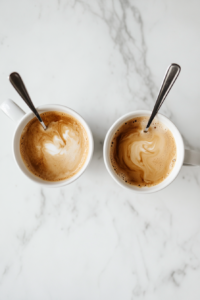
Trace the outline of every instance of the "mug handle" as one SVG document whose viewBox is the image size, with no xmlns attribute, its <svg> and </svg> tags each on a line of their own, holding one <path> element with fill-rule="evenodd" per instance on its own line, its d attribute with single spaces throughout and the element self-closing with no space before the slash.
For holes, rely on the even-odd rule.
<svg viewBox="0 0 200 300">
<path fill-rule="evenodd" d="M 195 151 L 191 150 L 185 149 L 185 154 L 184 161 L 183 165 L 188 166 L 200 166 L 200 152 Z"/>
<path fill-rule="evenodd" d="M 14 121 L 17 122 L 25 115 L 25 112 L 13 101 L 9 99 L 7 99 L 0 105 L 0 109 L 10 118 Z"/>
</svg>

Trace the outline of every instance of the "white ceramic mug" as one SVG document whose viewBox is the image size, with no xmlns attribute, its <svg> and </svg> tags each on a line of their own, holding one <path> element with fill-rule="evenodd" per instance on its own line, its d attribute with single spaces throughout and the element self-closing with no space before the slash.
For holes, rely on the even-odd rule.
<svg viewBox="0 0 200 300">
<path fill-rule="evenodd" d="M 37 107 L 38 112 L 41 113 L 48 111 L 54 111 L 63 112 L 68 114 L 72 116 L 76 119 L 82 124 L 86 131 L 88 136 L 89 142 L 89 150 L 87 158 L 82 168 L 75 175 L 68 179 L 58 182 L 54 182 L 46 181 L 36 176 L 28 170 L 23 161 L 20 152 L 20 146 L 19 144 L 22 131 L 26 125 L 35 115 L 31 111 L 26 114 L 16 103 L 11 100 L 5 100 L 0 106 L 0 107 L 4 112 L 8 116 L 17 123 L 16 128 L 14 133 L 12 145 L 14 158 L 17 164 L 20 169 L 28 178 L 37 183 L 49 187 L 61 187 L 71 183 L 81 176 L 86 169 L 90 162 L 93 154 L 94 143 L 92 133 L 89 127 L 85 121 L 78 113 L 71 109 L 65 106 L 61 105 L 54 104 L 44 105 Z"/>
<path fill-rule="evenodd" d="M 111 127 L 108 131 L 105 138 L 103 151 L 104 153 L 104 159 L 105 165 L 109 173 L 114 180 L 122 187 L 128 188 L 135 192 L 140 193 L 149 193 L 156 192 L 164 188 L 170 184 L 177 176 L 182 166 L 182 165 L 195 166 L 200 166 L 200 153 L 193 151 L 185 149 L 182 137 L 180 133 L 176 127 L 168 118 L 161 114 L 157 114 L 156 118 L 168 128 L 172 133 L 174 137 L 176 143 L 177 151 L 177 159 L 174 168 L 166 179 L 160 183 L 154 186 L 150 187 L 144 187 L 140 188 L 136 186 L 131 185 L 125 182 L 117 175 L 112 166 L 110 159 L 110 152 L 111 142 L 115 133 L 123 123 L 133 118 L 144 116 L 150 116 L 151 111 L 142 110 L 138 110 L 124 115 L 117 120 Z"/>
</svg>

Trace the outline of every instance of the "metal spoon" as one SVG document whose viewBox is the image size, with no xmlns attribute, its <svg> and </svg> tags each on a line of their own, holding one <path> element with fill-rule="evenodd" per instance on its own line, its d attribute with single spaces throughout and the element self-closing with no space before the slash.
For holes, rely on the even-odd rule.
<svg viewBox="0 0 200 300">
<path fill-rule="evenodd" d="M 32 111 L 35 115 L 43 127 L 45 131 L 47 128 L 41 118 L 41 117 L 35 107 L 31 99 L 25 86 L 21 77 L 18 73 L 14 72 L 9 75 L 9 79 L 11 83 L 16 90 L 22 98 Z"/>
<path fill-rule="evenodd" d="M 162 85 L 159 92 L 158 97 L 151 115 L 149 119 L 146 127 L 144 131 L 145 132 L 147 132 L 154 118 L 158 112 L 164 101 L 169 92 L 176 80 L 181 70 L 181 67 L 177 64 L 172 63 L 169 67 L 164 78 Z"/>
</svg>

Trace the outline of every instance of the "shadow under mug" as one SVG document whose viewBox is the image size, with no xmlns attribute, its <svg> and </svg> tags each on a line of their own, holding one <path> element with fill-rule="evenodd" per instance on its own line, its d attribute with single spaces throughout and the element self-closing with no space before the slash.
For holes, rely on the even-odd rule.
<svg viewBox="0 0 200 300">
<path fill-rule="evenodd" d="M 117 175 L 112 166 L 110 158 L 110 149 L 112 140 L 115 133 L 123 124 L 129 120 L 137 117 L 146 116 L 150 117 L 152 111 L 142 110 L 137 110 L 139 111 L 134 111 L 124 115 L 117 120 L 110 128 L 107 133 L 104 142 L 104 150 L 103 148 L 104 162 L 107 170 L 113 179 L 122 187 L 127 188 L 137 193 L 142 193 L 144 194 L 156 192 L 168 186 L 177 176 L 182 166 L 182 165 L 193 166 L 200 166 L 200 153 L 190 150 L 184 148 L 184 143 L 181 135 L 179 131 L 176 127 L 168 118 L 161 114 L 156 114 L 156 119 L 165 125 L 172 133 L 174 137 L 176 143 L 177 151 L 177 157 L 175 165 L 173 169 L 166 179 L 165 179 L 160 183 L 154 186 L 150 187 L 140 187 L 128 184 L 121 178 Z"/>
<path fill-rule="evenodd" d="M 37 183 L 44 186 L 49 187 L 61 187 L 69 184 L 73 182 L 81 176 L 88 166 L 91 160 L 93 154 L 94 144 L 92 133 L 89 127 L 85 121 L 78 113 L 71 109 L 67 107 L 62 105 L 52 104 L 44 105 L 37 107 L 38 112 L 41 113 L 49 111 L 54 111 L 63 112 L 72 116 L 76 119 L 82 124 L 86 131 L 88 136 L 89 142 L 89 150 L 87 158 L 82 168 L 73 176 L 68 179 L 54 182 L 50 181 L 46 181 L 36 176 L 28 170 L 23 161 L 20 152 L 20 140 L 21 134 L 23 130 L 26 125 L 31 119 L 36 116 L 31 112 L 26 114 L 16 103 L 11 100 L 5 100 L 0 106 L 4 113 L 17 123 L 17 125 L 13 136 L 12 145 L 14 158 L 17 164 L 20 169 L 28 178 Z"/>
</svg>

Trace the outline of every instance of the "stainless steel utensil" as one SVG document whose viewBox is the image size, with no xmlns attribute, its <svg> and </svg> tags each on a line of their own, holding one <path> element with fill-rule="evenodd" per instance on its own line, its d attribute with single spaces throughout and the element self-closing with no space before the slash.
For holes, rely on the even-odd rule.
<svg viewBox="0 0 200 300">
<path fill-rule="evenodd" d="M 148 132 L 148 130 L 154 118 L 158 112 L 162 105 L 165 99 L 176 80 L 181 70 L 181 68 L 178 64 L 174 64 L 174 63 L 170 65 L 167 71 L 162 84 L 159 92 L 158 97 L 153 110 L 146 127 L 144 131 L 144 132 Z"/>
<path fill-rule="evenodd" d="M 41 117 L 35 107 L 31 99 L 25 86 L 21 77 L 18 73 L 14 72 L 9 75 L 9 79 L 11 83 L 16 90 L 22 98 L 32 111 L 35 115 L 43 127 L 45 131 L 47 128 L 44 123 Z"/>
</svg>

